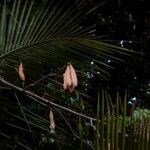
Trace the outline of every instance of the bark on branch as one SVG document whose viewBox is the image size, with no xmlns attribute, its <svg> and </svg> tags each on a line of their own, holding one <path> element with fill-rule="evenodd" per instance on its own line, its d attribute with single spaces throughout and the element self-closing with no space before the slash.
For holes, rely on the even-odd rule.
<svg viewBox="0 0 150 150">
<path fill-rule="evenodd" d="M 13 83 L 11 83 L 7 81 L 1 77 L 0 78 L 0 82 L 4 84 L 5 85 L 6 85 L 11 88 L 21 92 L 28 96 L 32 97 L 41 102 L 43 102 L 48 105 L 52 105 L 53 106 L 61 109 L 76 115 L 79 116 L 83 117 L 84 118 L 88 119 L 92 121 L 96 121 L 96 119 L 92 117 L 90 117 L 86 115 L 82 114 L 72 110 L 71 109 L 60 105 L 50 101 L 47 99 L 37 95 L 37 94 L 34 93 L 30 91 L 24 89 L 12 84 Z"/>
</svg>

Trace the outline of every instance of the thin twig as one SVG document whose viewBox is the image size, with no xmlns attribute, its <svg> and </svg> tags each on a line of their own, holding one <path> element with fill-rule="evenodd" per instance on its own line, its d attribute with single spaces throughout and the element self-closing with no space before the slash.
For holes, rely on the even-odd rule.
<svg viewBox="0 0 150 150">
<path fill-rule="evenodd" d="M 46 106 L 48 105 L 44 103 L 29 95 L 26 95 L 27 97 L 39 103 L 44 106 Z"/>
<path fill-rule="evenodd" d="M 14 93 L 15 97 L 20 107 L 20 109 L 25 120 L 29 129 L 29 130 L 31 133 L 33 139 L 34 145 L 35 143 L 35 139 L 30 126 L 29 124 L 26 116 L 23 109 L 22 110 L 22 106 L 18 97 L 15 91 Z"/>
<path fill-rule="evenodd" d="M 76 138 L 80 139 L 80 138 L 73 130 L 71 126 L 64 116 L 58 109 L 54 108 L 55 110 L 56 111 L 61 115 L 63 119 L 69 127 L 72 133 Z M 84 144 L 85 143 L 94 150 L 95 150 L 94 147 L 85 140 L 83 139 Z"/>
<path fill-rule="evenodd" d="M 1 135 L 9 139 L 11 139 L 11 137 L 0 131 L 0 135 Z"/>
<path fill-rule="evenodd" d="M 0 82 L 1 82 L 6 85 L 14 89 L 24 93 L 25 95 L 33 97 L 33 98 L 38 99 L 38 100 L 43 102 L 47 104 L 47 105 L 51 105 L 58 108 L 62 109 L 73 114 L 78 115 L 76 116 L 81 116 L 81 117 L 91 120 L 96 121 L 98 120 L 92 117 L 90 117 L 86 115 L 79 113 L 68 108 L 55 103 L 50 101 L 47 99 L 37 95 L 37 94 L 34 93 L 30 91 L 26 90 L 24 90 L 24 89 L 12 84 L 9 82 L 0 77 Z"/>
<path fill-rule="evenodd" d="M 33 132 L 21 127 L 14 124 L 12 124 L 8 122 L 5 124 L 18 129 L 24 131 L 31 133 Z"/>
<path fill-rule="evenodd" d="M 27 89 L 27 88 L 35 86 L 35 85 L 43 80 L 49 76 L 56 76 L 58 74 L 56 73 L 48 73 L 48 74 L 42 77 L 37 81 L 31 84 L 30 84 L 23 89 Z"/>
<path fill-rule="evenodd" d="M 34 86 L 46 78 L 55 76 L 59 74 L 59 72 L 61 72 L 63 70 L 65 66 L 62 67 L 58 69 L 60 70 L 56 73 L 52 73 L 50 72 L 46 75 L 42 77 L 38 80 L 35 82 L 31 84 L 30 84 L 23 89 L 26 89 L 30 87 L 33 87 Z"/>
<path fill-rule="evenodd" d="M 24 148 L 28 150 L 32 150 L 32 149 L 26 146 L 17 140 L 15 140 L 16 143 Z"/>
</svg>

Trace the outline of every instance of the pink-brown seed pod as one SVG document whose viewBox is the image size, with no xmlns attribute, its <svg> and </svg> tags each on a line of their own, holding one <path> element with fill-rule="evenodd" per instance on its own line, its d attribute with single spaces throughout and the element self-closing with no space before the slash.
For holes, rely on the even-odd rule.
<svg viewBox="0 0 150 150">
<path fill-rule="evenodd" d="M 71 87 L 68 87 L 70 93 L 72 93 L 73 92 L 75 87 L 73 86 L 69 86 Z"/>
<path fill-rule="evenodd" d="M 20 64 L 18 68 L 18 72 L 19 76 L 22 81 L 25 81 L 25 77 L 24 70 L 22 62 L 20 62 Z"/>
<path fill-rule="evenodd" d="M 54 130 L 55 128 L 55 124 L 53 112 L 50 110 L 49 114 L 50 126 L 49 126 L 51 130 Z"/>
<path fill-rule="evenodd" d="M 63 78 L 64 78 L 63 87 L 65 91 L 67 88 L 67 86 L 66 75 L 64 73 Z"/>
<path fill-rule="evenodd" d="M 66 69 L 65 74 L 66 82 L 67 86 L 71 86 L 72 84 L 72 82 L 70 70 L 69 64 Z"/>
<path fill-rule="evenodd" d="M 74 91 L 74 89 L 77 85 L 78 84 L 77 77 L 74 67 L 70 64 L 68 64 L 65 71 L 64 76 L 64 81 L 63 86 L 64 90 L 69 90 L 70 92 L 70 93 Z"/>
<path fill-rule="evenodd" d="M 77 76 L 75 70 L 71 64 L 69 65 L 70 69 L 70 73 L 72 82 L 72 86 L 75 87 L 76 87 L 78 83 L 77 78 Z"/>
</svg>

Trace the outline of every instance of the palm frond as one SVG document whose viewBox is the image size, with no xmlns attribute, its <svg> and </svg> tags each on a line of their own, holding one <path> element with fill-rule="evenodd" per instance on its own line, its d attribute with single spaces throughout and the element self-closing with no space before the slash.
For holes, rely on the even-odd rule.
<svg viewBox="0 0 150 150">
<path fill-rule="evenodd" d="M 8 4 L 4 2 L 1 9 L 0 28 L 0 43 L 1 75 L 6 75 L 6 69 L 14 75 L 14 68 L 17 64 L 20 59 L 24 61 L 26 65 L 27 70 L 32 73 L 31 69 L 38 73 L 40 70 L 36 70 L 34 66 L 30 64 L 31 62 L 37 64 L 37 66 L 41 66 L 42 63 L 48 66 L 52 66 L 57 67 L 71 61 L 78 63 L 76 64 L 84 63 L 88 64 L 91 60 L 95 60 L 100 65 L 99 67 L 101 74 L 105 76 L 107 73 L 103 67 L 111 67 L 103 61 L 106 59 L 111 59 L 117 62 L 122 60 L 118 58 L 120 54 L 121 55 L 128 54 L 128 50 L 106 43 L 104 43 L 100 40 L 98 40 L 93 36 L 95 31 L 94 25 L 90 27 L 86 27 L 82 26 L 82 19 L 85 14 L 81 11 L 84 6 L 85 0 L 68 2 L 67 0 L 64 4 L 64 1 L 60 1 L 56 4 L 54 0 L 48 1 L 48 6 L 44 5 L 38 6 L 32 1 L 14 0 L 12 5 Z"/>
</svg>

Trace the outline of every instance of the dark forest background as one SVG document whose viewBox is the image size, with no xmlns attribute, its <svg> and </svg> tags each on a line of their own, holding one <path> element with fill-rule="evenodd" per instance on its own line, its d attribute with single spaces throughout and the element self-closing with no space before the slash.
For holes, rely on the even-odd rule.
<svg viewBox="0 0 150 150">
<path fill-rule="evenodd" d="M 138 103 L 142 106 L 146 107 L 150 107 L 150 100 L 149 102 L 150 94 L 150 54 L 149 48 L 150 46 L 150 6 L 148 5 L 148 1 L 144 0 L 129 0 L 125 1 L 121 0 L 112 0 L 104 1 L 100 2 L 100 1 L 89 0 L 87 3 L 87 10 L 101 3 L 102 5 L 96 10 L 86 18 L 83 22 L 86 24 L 90 24 L 92 22 L 96 22 L 97 36 L 102 36 L 110 42 L 119 46 L 127 48 L 135 51 L 136 53 L 131 58 L 127 58 L 125 64 L 118 64 L 115 66 L 116 70 L 112 70 L 110 74 L 110 81 L 102 83 L 106 86 L 113 91 L 113 90 L 117 88 L 121 90 L 128 89 L 129 93 L 129 100 L 135 97 Z M 108 63 L 114 63 L 110 61 L 112 60 L 108 60 Z M 97 82 L 95 80 L 95 85 Z"/>
<path fill-rule="evenodd" d="M 98 63 L 94 62 L 91 58 L 100 59 L 93 51 L 86 67 L 84 60 L 83 65 L 78 62 L 76 63 L 76 57 L 73 57 L 73 64 L 78 68 L 77 73 L 81 82 L 78 88 L 72 95 L 66 92 L 62 89 L 63 75 L 65 66 L 70 58 L 70 55 L 74 56 L 72 50 L 68 55 L 69 49 L 63 48 L 69 46 L 64 41 L 55 45 L 59 53 L 58 58 L 62 54 L 66 60 L 60 60 L 55 57 L 51 57 L 52 61 L 56 59 L 53 66 L 52 62 L 48 62 L 49 58 L 40 57 L 44 60 L 45 64 L 32 62 L 26 58 L 26 52 L 16 53 L 6 60 L 6 66 L 11 64 L 11 70 L 15 75 L 10 79 L 11 74 L 5 77 L 11 83 L 22 88 L 22 82 L 16 77 L 15 67 L 17 66 L 20 59 L 17 54 L 21 54 L 21 57 L 25 65 L 26 72 L 28 73 L 26 84 L 28 89 L 34 93 L 53 102 L 57 103 L 61 106 L 65 106 L 82 114 L 86 114 L 93 117 L 96 117 L 97 109 L 98 93 L 103 89 L 109 92 L 112 98 L 112 102 L 116 104 L 116 92 L 119 92 L 121 99 L 127 92 L 127 116 L 131 116 L 131 111 L 136 110 L 136 108 L 146 109 L 150 109 L 150 6 L 148 0 L 107 0 L 103 1 L 97 0 L 85 0 L 83 7 L 74 6 L 74 8 L 81 11 L 81 15 L 85 13 L 79 22 L 83 28 L 87 28 L 95 24 L 95 29 L 94 36 L 98 36 L 101 41 L 133 51 L 130 56 L 120 54 L 117 56 L 125 62 L 116 63 L 111 57 L 103 60 L 106 65 L 102 66 L 104 70 L 108 71 L 106 78 L 103 77 L 97 68 L 100 67 Z M 18 92 L 15 88 L 0 87 L 0 105 L 0 136 L 1 140 L 0 147 L 8 149 L 18 149 L 22 148 L 26 149 L 30 149 L 29 147 L 37 149 L 46 149 L 50 148 L 55 149 L 59 148 L 66 149 L 73 148 L 78 150 L 80 141 L 82 144 L 82 136 L 86 138 L 85 147 L 93 143 L 95 135 L 93 133 L 93 124 L 88 120 L 75 117 L 69 112 L 60 112 L 56 109 L 50 106 L 41 105 L 39 101 L 38 102 L 24 93 Z M 53 110 L 56 120 L 56 134 L 49 134 L 49 121 L 48 114 L 50 109 Z M 43 8 L 50 4 L 51 0 L 34 0 L 34 8 L 31 12 L 31 16 L 34 15 L 34 10 L 40 6 Z M 38 48 L 40 44 L 31 48 L 31 56 L 36 56 L 38 57 L 42 50 L 49 50 L 46 46 L 51 44 L 51 43 Z M 50 76 L 32 87 L 31 85 L 41 78 L 46 75 L 49 71 L 56 76 Z M 81 0 L 66 0 L 67 4 L 64 8 L 69 8 L 73 2 L 78 2 Z M 12 7 L 14 0 L 7 0 L 6 2 L 8 9 Z M 56 0 L 52 6 L 58 3 L 64 3 L 60 0 Z M 65 50 L 64 53 L 59 51 L 59 47 Z M 0 1 L 0 7 L 1 9 L 4 3 Z M 77 51 L 84 56 L 84 51 Z M 111 70 L 107 65 L 114 66 Z M 79 132 L 79 138 L 74 134 Z M 38 50 L 36 55 L 33 50 Z M 64 42 L 65 47 L 60 46 Z M 24 7 L 22 5 L 19 10 Z M 27 46 L 27 50 L 31 47 Z M 5 73 L 5 63 L 4 65 L 4 71 Z M 103 114 L 107 115 L 107 111 Z M 75 132 L 71 132 L 73 128 Z M 6 68 L 6 73 L 9 72 Z M 27 116 L 28 121 L 24 116 Z M 2 10 L 1 12 L 1 19 L 2 17 Z M 31 77 L 28 76 L 30 72 Z M 4 137 L 8 140 L 3 139 Z"/>
</svg>

